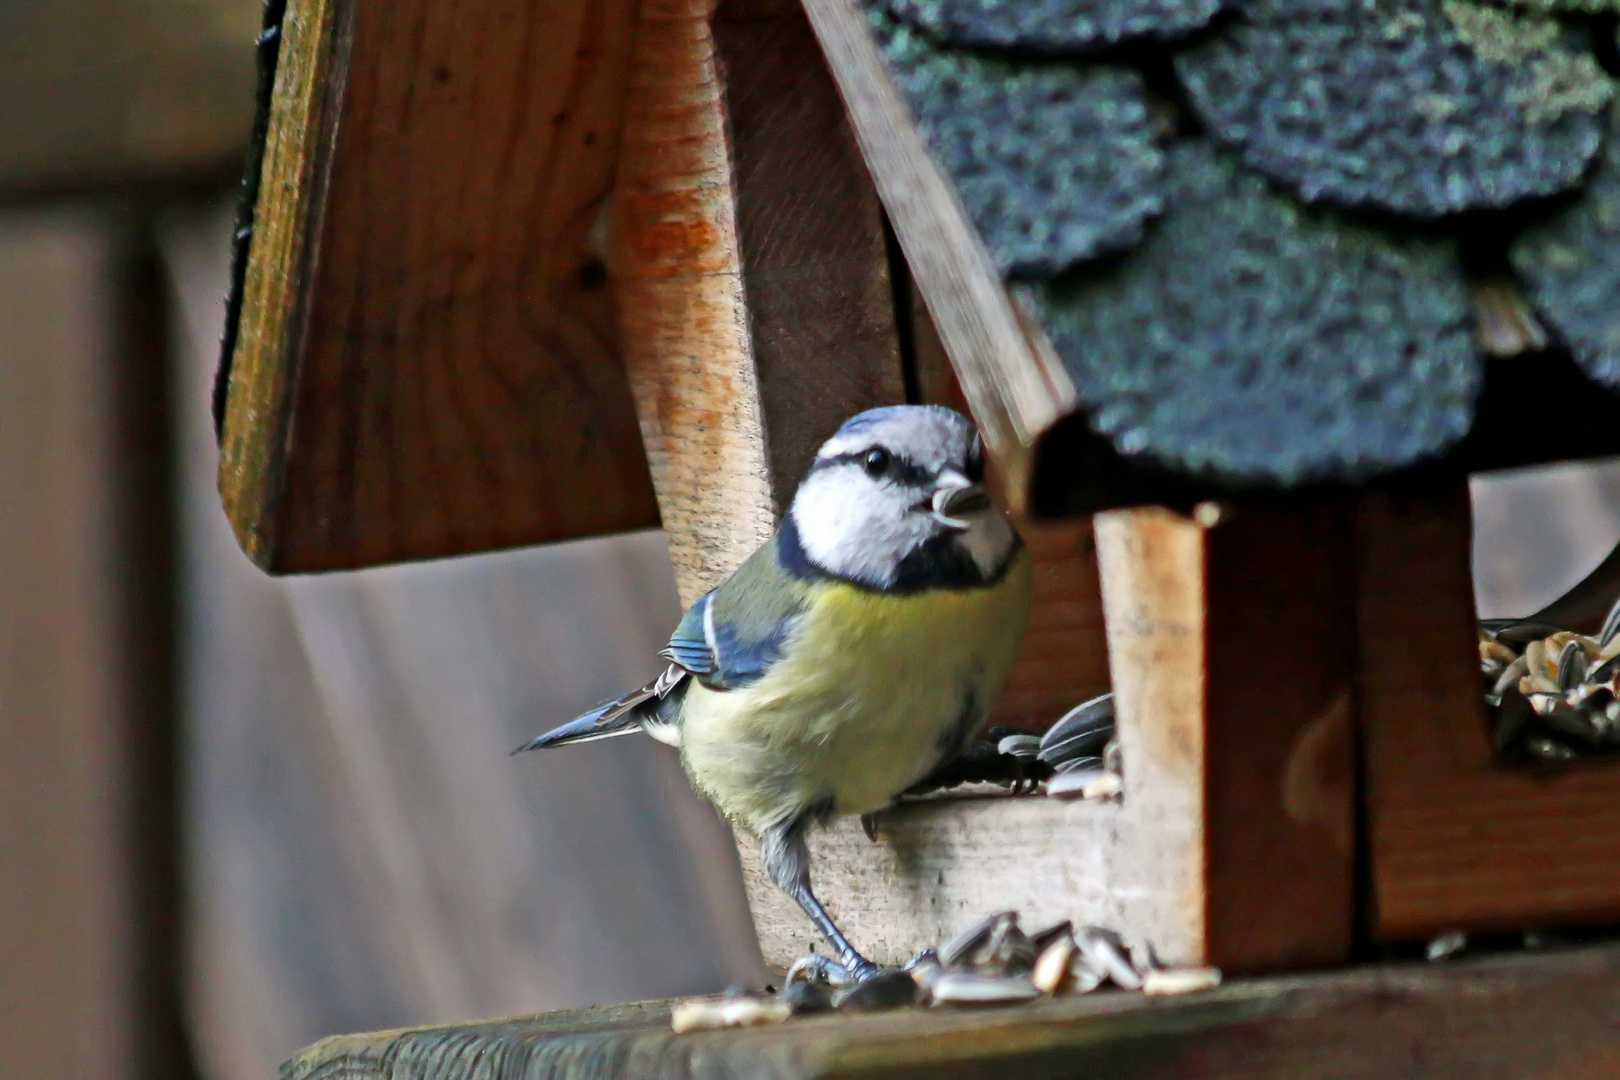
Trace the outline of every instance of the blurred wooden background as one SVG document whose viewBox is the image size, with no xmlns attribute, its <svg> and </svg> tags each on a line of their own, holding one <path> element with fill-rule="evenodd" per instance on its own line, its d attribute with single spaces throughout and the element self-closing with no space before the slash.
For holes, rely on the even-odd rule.
<svg viewBox="0 0 1620 1080">
<path fill-rule="evenodd" d="M 664 547 L 654 534 L 337 576 L 270 581 L 241 556 L 219 511 L 207 398 L 223 310 L 229 203 L 251 108 L 255 0 L 37 0 L 0 9 L 0 174 L 0 1002 L 0 1076 L 8 1080 L 262 1080 L 292 1050 L 327 1033 L 710 989 L 759 971 L 727 832 L 688 791 L 669 752 L 638 739 L 519 760 L 505 755 L 519 740 L 643 676 L 678 612 Z M 1476 567 L 1483 614 L 1525 613 L 1585 574 L 1620 536 L 1620 469 L 1611 464 L 1482 479 L 1476 483 Z"/>
</svg>

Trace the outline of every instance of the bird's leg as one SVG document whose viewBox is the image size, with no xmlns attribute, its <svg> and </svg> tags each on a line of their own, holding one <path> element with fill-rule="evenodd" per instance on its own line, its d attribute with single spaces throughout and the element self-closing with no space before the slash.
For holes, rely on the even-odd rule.
<svg viewBox="0 0 1620 1080">
<path fill-rule="evenodd" d="M 761 837 L 761 856 L 764 867 L 771 880 L 800 906 L 837 953 L 837 965 L 853 981 L 862 981 L 879 973 L 879 969 L 859 953 L 845 937 L 813 894 L 810 883 L 809 862 L 804 832 L 813 815 L 802 813 L 782 826 L 766 830 Z"/>
</svg>

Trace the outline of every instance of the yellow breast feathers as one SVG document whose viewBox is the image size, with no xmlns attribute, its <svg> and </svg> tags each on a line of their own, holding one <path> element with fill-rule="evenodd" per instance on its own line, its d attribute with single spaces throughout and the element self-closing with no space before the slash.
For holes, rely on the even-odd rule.
<svg viewBox="0 0 1620 1080">
<path fill-rule="evenodd" d="M 878 809 L 921 777 L 982 724 L 1012 662 L 1028 616 L 1032 580 L 1029 553 L 1021 550 L 998 584 L 970 589 L 936 589 L 908 594 L 880 593 L 833 580 L 815 584 L 809 605 L 776 661 L 756 684 L 725 692 L 692 685 L 682 707 L 681 742 L 683 761 L 693 783 L 736 823 L 757 831 L 807 807 L 828 801 L 840 813 L 862 813 Z"/>
</svg>

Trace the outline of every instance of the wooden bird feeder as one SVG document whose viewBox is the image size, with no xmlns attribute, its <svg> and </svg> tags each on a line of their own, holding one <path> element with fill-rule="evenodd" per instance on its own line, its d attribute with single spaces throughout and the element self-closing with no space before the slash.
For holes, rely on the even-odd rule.
<svg viewBox="0 0 1620 1080">
<path fill-rule="evenodd" d="M 1421 0 L 1298 18 L 1264 3 L 1213 19 L 1218 2 L 990 5 L 951 0 L 291 0 L 271 8 L 262 156 L 245 204 L 240 281 L 221 383 L 222 495 L 244 550 L 270 573 L 322 572 L 663 526 L 685 602 L 714 585 L 770 533 L 818 443 L 852 412 L 893 401 L 943 402 L 967 409 L 985 432 L 1005 498 L 1038 558 L 1037 611 L 997 721 L 1036 730 L 1109 685 L 1116 692 L 1125 788 L 1117 802 L 1067 802 L 1036 796 L 928 798 L 877 815 L 875 840 L 842 823 L 812 841 L 818 894 L 859 947 L 892 963 L 996 908 L 1104 924 L 1151 941 L 1166 962 L 1257 972 L 1347 961 L 1359 919 L 1375 940 L 1404 942 L 1447 930 L 1521 929 L 1620 917 L 1620 763 L 1514 768 L 1496 764 L 1484 716 L 1469 565 L 1468 472 L 1620 453 L 1620 304 L 1591 300 L 1620 279 L 1620 147 L 1608 132 L 1609 79 L 1581 44 L 1522 14 Z M 1429 112 L 1285 124 L 1315 77 L 1348 79 L 1344 109 L 1400 78 L 1429 87 Z M 811 926 L 744 861 L 765 958 L 781 967 L 811 946 Z M 1562 77 L 1557 101 L 1530 101 L 1532 70 Z M 1439 75 L 1442 54 L 1478 78 L 1453 85 Z M 1327 39 L 1355 44 L 1330 65 Z"/>
</svg>

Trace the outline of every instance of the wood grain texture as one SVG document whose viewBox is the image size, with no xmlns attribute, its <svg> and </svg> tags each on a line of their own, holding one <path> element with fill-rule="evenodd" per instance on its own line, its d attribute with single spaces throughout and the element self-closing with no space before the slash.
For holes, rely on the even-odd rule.
<svg viewBox="0 0 1620 1080">
<path fill-rule="evenodd" d="M 805 0 L 806 9 L 844 99 L 863 152 L 922 295 L 928 301 L 974 417 L 1010 479 L 1009 490 L 1021 497 L 1028 479 L 1030 451 L 1039 435 L 1077 403 L 1074 387 L 1032 320 L 1026 319 L 1004 286 L 954 189 L 926 149 L 910 115 L 891 82 L 861 13 L 852 0 Z"/>
<path fill-rule="evenodd" d="M 1613 1022 L 1620 1013 L 1620 950 L 1610 947 L 1553 954 L 1496 958 L 1442 966 L 1395 966 L 1232 983 L 1193 998 L 1164 1000 L 1113 992 L 1002 1009 L 916 1010 L 803 1018 L 772 1027 L 672 1035 L 668 1003 L 650 1002 L 499 1022 L 338 1037 L 316 1044 L 283 1067 L 284 1080 L 484 1080 L 498 1076 L 542 1080 L 622 1080 L 653 1075 L 678 1080 L 853 1078 L 872 1080 L 1008 1080 L 1084 1076 L 1123 1080 L 1246 1079 L 1251 1080 L 1442 1078 L 1446 1080 L 1606 1080 L 1620 1070 L 1620 1039 Z"/>
<path fill-rule="evenodd" d="M 1136 918 L 1196 950 L 1186 959 L 1236 970 L 1277 969 L 1346 959 L 1353 923 L 1352 599 L 1347 520 L 1336 505 L 1289 509 L 1229 508 L 1196 522 L 1156 508 L 1099 515 L 1097 538 L 1122 753 L 1134 834 L 1121 841 L 1141 853 L 1144 877 L 1158 884 L 1156 911 Z M 1288 881 L 1285 895 L 1259 887 L 1262 881 Z"/>
<path fill-rule="evenodd" d="M 226 413 L 221 488 L 243 546 L 260 564 L 277 571 L 336 569 L 441 556 L 655 525 L 656 510 L 618 352 L 613 301 L 593 235 L 613 178 L 635 3 L 585 4 L 567 0 L 440 0 L 385 4 L 368 0 L 299 0 L 289 5 Z"/>
<path fill-rule="evenodd" d="M 768 537 L 820 442 L 848 415 L 904 397 L 878 206 L 843 121 L 834 90 L 800 12 L 736 5 L 715 16 L 707 0 L 647 0 L 633 61 L 611 235 L 611 260 L 628 366 L 683 602 L 689 603 L 717 583 Z"/>
<path fill-rule="evenodd" d="M 1449 929 L 1517 929 L 1620 918 L 1620 771 L 1610 762 L 1542 768 L 1509 768 L 1495 764 L 1481 696 L 1469 567 L 1469 517 L 1466 490 L 1460 485 L 1435 494 L 1371 493 L 1359 511 L 1359 631 L 1362 662 L 1359 708 L 1366 733 L 1366 770 L 1376 932 L 1385 939 L 1414 938 Z"/>
</svg>

